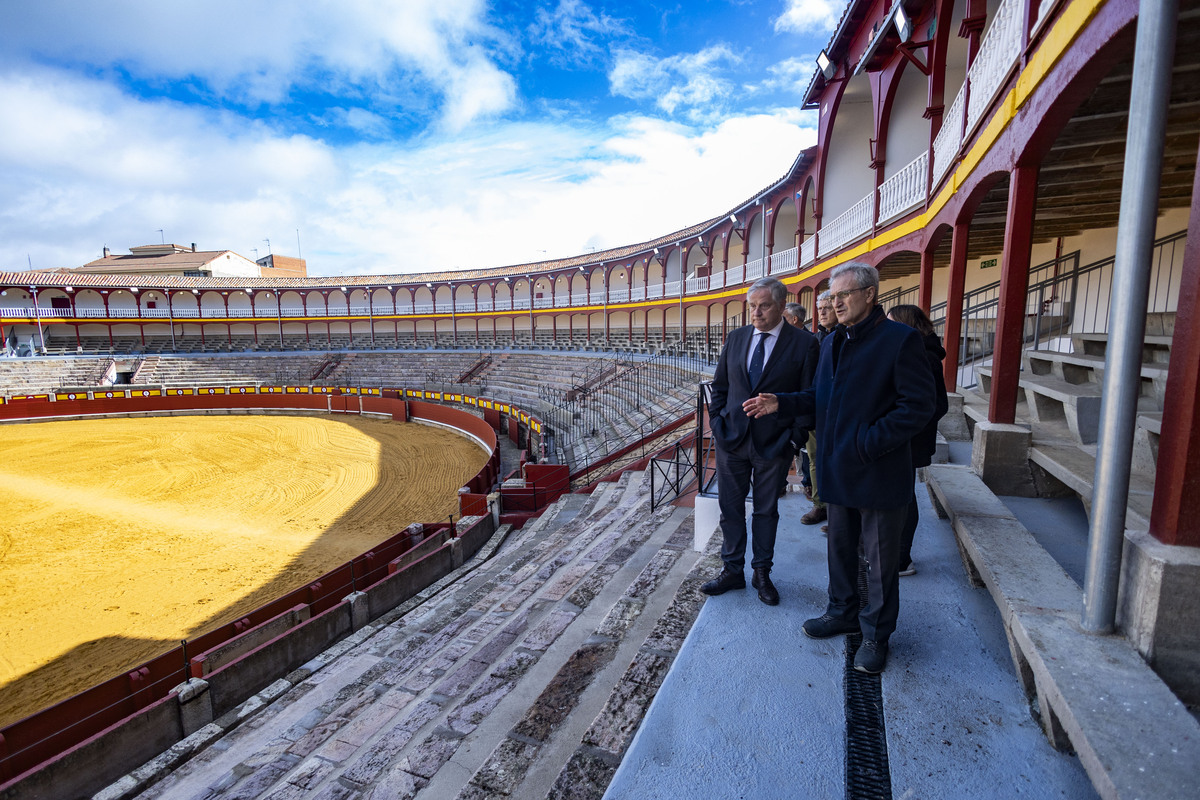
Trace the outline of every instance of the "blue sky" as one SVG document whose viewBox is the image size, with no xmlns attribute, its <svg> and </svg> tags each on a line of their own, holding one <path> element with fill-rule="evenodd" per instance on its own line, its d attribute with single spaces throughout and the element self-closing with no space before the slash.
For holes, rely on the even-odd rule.
<svg viewBox="0 0 1200 800">
<path fill-rule="evenodd" d="M 163 239 L 204 249 L 231 249 L 252 258 L 271 252 L 308 258 L 310 274 L 392 273 L 494 266 L 562 257 L 650 239 L 718 215 L 781 176 L 799 151 L 815 142 L 815 115 L 799 110 L 818 52 L 827 42 L 844 4 L 822 0 L 694 0 L 686 4 L 552 0 L 538 5 L 512 0 L 368 0 L 163 2 L 159 0 L 11 0 L 0 5 L 0 197 L 0 269 L 71 267 L 98 257 L 104 244 L 118 252 Z"/>
</svg>

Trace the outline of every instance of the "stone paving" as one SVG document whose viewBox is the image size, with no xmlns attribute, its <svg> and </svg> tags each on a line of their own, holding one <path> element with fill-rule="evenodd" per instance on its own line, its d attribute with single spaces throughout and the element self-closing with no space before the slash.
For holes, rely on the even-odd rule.
<svg viewBox="0 0 1200 800">
<path fill-rule="evenodd" d="M 703 602 L 698 586 L 713 564 L 690 549 L 693 534 L 692 511 L 668 506 L 651 512 L 645 473 L 632 473 L 587 495 L 569 495 L 507 540 L 485 563 L 469 562 L 462 570 L 358 633 L 211 727 L 203 747 L 147 787 L 147 779 L 121 781 L 96 797 L 166 800 L 248 800 L 252 798 L 400 798 L 601 797 Z"/>
</svg>

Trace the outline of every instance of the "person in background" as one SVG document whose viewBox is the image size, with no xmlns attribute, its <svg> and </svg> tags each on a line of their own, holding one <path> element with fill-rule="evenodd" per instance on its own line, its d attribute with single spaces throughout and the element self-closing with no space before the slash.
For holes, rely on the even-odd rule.
<svg viewBox="0 0 1200 800">
<path fill-rule="evenodd" d="M 810 457 L 806 447 L 811 431 L 795 424 L 792 434 L 792 441 L 798 452 L 795 462 L 795 469 L 800 479 L 806 498 L 812 499 L 812 488 L 810 473 Z M 784 319 L 791 325 L 804 331 L 807 313 L 805 307 L 799 303 L 793 302 L 785 304 Z M 786 493 L 786 483 L 779 496 L 783 497 Z"/>
<path fill-rule="evenodd" d="M 919 306 L 906 304 L 893 307 L 888 313 L 888 318 L 914 329 L 922 336 L 926 357 L 934 379 L 936 390 L 934 418 L 911 440 L 912 465 L 916 469 L 929 466 L 936 449 L 937 426 L 939 421 L 948 411 L 948 403 L 943 371 L 943 362 L 946 352 L 928 317 Z M 913 494 L 909 502 L 906 522 L 902 532 L 899 561 L 899 576 L 910 576 L 916 572 L 912 559 L 911 551 L 919 516 L 914 484 Z"/>
<path fill-rule="evenodd" d="M 815 430 L 810 430 L 806 447 L 810 489 L 806 489 L 806 495 L 813 504 L 812 509 L 801 518 L 803 524 L 816 524 L 827 519 L 827 512 L 819 491 L 816 457 L 818 444 Z M 830 293 L 827 289 L 819 295 L 817 301 L 817 326 L 815 334 L 819 343 L 834 330 L 837 322 Z M 827 532 L 827 525 L 822 525 L 822 532 Z"/>
<path fill-rule="evenodd" d="M 744 565 L 748 538 L 745 501 L 753 485 L 752 538 L 752 584 L 763 604 L 778 605 L 779 593 L 770 578 L 778 523 L 778 499 L 793 457 L 791 434 L 794 423 L 812 427 L 812 411 L 802 415 L 782 415 L 768 419 L 752 419 L 744 411 L 743 402 L 759 391 L 799 392 L 811 385 L 819 354 L 815 338 L 807 332 L 786 324 L 783 317 L 787 291 L 782 281 L 765 277 L 752 285 L 747 294 L 750 323 L 729 333 L 715 369 L 709 402 L 710 426 L 715 445 L 723 568 L 720 574 L 700 587 L 705 594 L 716 595 L 745 587 Z"/>
<path fill-rule="evenodd" d="M 837 320 L 833 305 L 833 299 L 827 289 L 818 296 L 817 313 L 818 326 L 815 334 L 820 343 L 837 326 Z"/>
</svg>

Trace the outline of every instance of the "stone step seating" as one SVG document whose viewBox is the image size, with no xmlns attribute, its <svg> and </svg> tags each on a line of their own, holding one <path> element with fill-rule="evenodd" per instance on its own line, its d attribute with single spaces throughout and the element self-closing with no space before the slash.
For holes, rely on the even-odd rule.
<svg viewBox="0 0 1200 800">
<path fill-rule="evenodd" d="M 205 798 L 562 797 L 600 798 L 704 600 L 697 588 L 713 564 L 688 549 L 692 536 L 691 510 L 668 507 L 649 511 L 645 473 L 626 474 L 616 483 L 602 485 L 591 495 L 568 495 L 505 542 L 492 559 L 425 598 L 415 598 L 354 635 L 337 659 L 318 659 L 312 672 L 268 705 L 231 712 L 224 735 L 164 776 L 143 769 L 141 785 L 129 778 L 96 797 L 115 798 Z"/>
<path fill-rule="evenodd" d="M 149 326 L 144 341 L 139 336 L 115 336 L 110 343 L 108 336 L 81 336 L 77 342 L 75 336 L 61 333 L 52 339 L 47 334 L 46 353 L 50 355 L 156 354 L 253 352 L 258 353 L 308 351 L 331 349 L 366 351 L 419 350 L 538 349 L 565 352 L 628 352 L 651 355 L 667 347 L 678 347 L 678 333 L 643 335 L 641 330 L 612 329 L 606 339 L 602 330 L 591 333 L 560 331 L 557 336 L 540 332 L 536 341 L 526 330 L 517 332 L 481 330 L 477 338 L 474 331 L 460 331 L 457 340 L 453 334 L 386 330 L 380 322 L 373 341 L 369 333 L 324 335 L 314 330 L 307 335 L 285 330 L 282 341 L 277 332 L 260 329 L 258 337 L 237 335 L 231 338 L 222 332 L 209 330 L 203 339 L 193 330 L 177 332 L 174 340 Z M 720 343 L 714 340 L 706 344 L 702 330 L 690 328 L 682 349 L 697 358 L 713 362 L 720 351 Z"/>
<path fill-rule="evenodd" d="M 1033 433 L 1030 461 L 1079 496 L 1090 513 L 1094 487 L 1095 463 L 1104 367 L 1103 356 L 1107 342 L 1106 334 L 1074 334 L 1075 353 L 1033 351 L 1025 353 L 1025 368 L 1019 382 L 1025 400 L 1017 406 L 1017 423 L 1029 424 Z M 1148 334 L 1143 352 L 1139 405 L 1134 436 L 1126 520 L 1126 527 L 1132 530 L 1148 530 L 1153 494 L 1171 337 Z M 991 367 L 976 368 L 982 392 L 963 391 L 966 415 L 974 421 L 987 419 L 987 392 L 990 388 Z M 1173 313 L 1148 320 L 1148 331 L 1165 324 L 1173 328 Z"/>
<path fill-rule="evenodd" d="M 188 357 L 160 355 L 145 359 L 135 378 L 135 383 L 158 385 L 186 385 L 246 383 L 285 385 L 308 384 L 313 374 L 328 357 L 323 354 L 306 354 L 281 356 L 256 356 Z"/>
<path fill-rule="evenodd" d="M 0 358 L 0 394 L 34 394 L 45 393 L 68 387 L 74 388 L 96 386 L 100 384 L 112 362 L 111 358 L 55 358 L 40 357 L 36 358 Z"/>
<path fill-rule="evenodd" d="M 1107 335 L 1097 334 L 1074 334 L 1075 352 L 1063 353 L 1048 350 L 1026 351 L 1023 355 L 1023 369 L 1018 384 L 1025 395 L 1030 422 L 1037 423 L 1065 424 L 1074 440 L 1081 444 L 1095 444 L 1098 431 Z M 1139 410 L 1151 413 L 1161 411 L 1169 364 L 1169 337 L 1147 337 L 1141 371 Z M 980 389 L 985 396 L 990 394 L 993 367 L 988 365 L 975 367 Z"/>
</svg>

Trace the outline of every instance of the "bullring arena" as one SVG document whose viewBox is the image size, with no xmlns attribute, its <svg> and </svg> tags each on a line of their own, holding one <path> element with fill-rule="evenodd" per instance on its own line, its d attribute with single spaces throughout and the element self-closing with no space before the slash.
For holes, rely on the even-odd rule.
<svg viewBox="0 0 1200 800">
<path fill-rule="evenodd" d="M 457 491 L 488 458 L 476 442 L 441 427 L 354 417 L 248 415 L 244 416 L 189 416 L 61 421 L 6 426 L 0 445 L 0 511 L 6 524 L 0 538 L 0 727 L 156 656 L 168 648 L 235 619 L 364 552 L 413 521 L 443 520 L 458 511 Z"/>
</svg>

